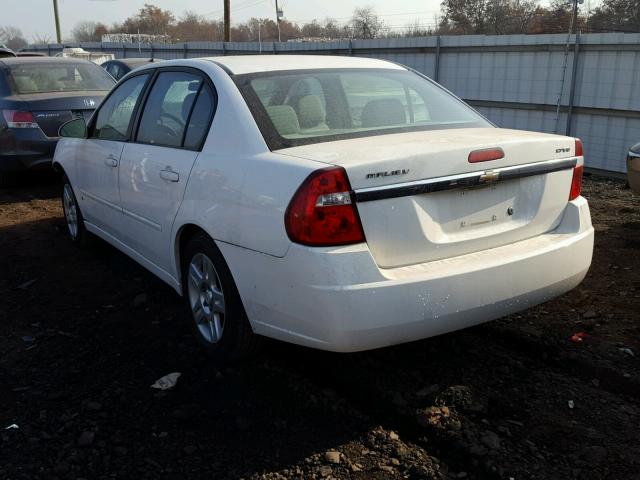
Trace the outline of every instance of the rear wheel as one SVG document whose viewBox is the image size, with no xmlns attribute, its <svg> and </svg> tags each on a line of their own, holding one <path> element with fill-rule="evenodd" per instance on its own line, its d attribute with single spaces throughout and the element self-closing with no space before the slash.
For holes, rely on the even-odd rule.
<svg viewBox="0 0 640 480">
<path fill-rule="evenodd" d="M 252 330 L 245 313 L 238 291 L 224 259 L 213 241 L 206 234 L 198 233 L 189 241 L 183 253 L 182 275 L 183 295 L 185 300 L 188 319 L 200 344 L 204 346 L 209 353 L 221 362 L 247 357 L 258 350 L 261 340 Z"/>
<path fill-rule="evenodd" d="M 88 238 L 88 232 L 87 232 L 84 224 L 84 220 L 72 187 L 66 175 L 64 175 L 62 181 L 62 195 L 61 193 L 63 210 L 68 233 L 70 238 L 73 242 L 81 245 L 85 244 Z"/>
</svg>

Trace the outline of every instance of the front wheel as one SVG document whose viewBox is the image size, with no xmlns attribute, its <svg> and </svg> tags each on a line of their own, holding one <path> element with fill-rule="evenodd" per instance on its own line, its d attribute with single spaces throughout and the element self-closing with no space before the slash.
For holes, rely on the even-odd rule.
<svg viewBox="0 0 640 480">
<path fill-rule="evenodd" d="M 257 351 L 261 343 L 261 338 L 253 333 L 245 312 L 236 286 L 225 260 L 213 241 L 205 234 L 197 234 L 188 243 L 183 253 L 182 272 L 183 295 L 185 300 L 188 319 L 200 344 L 217 360 L 224 362 L 249 356 Z"/>
<path fill-rule="evenodd" d="M 63 187 L 61 196 L 64 215 L 68 234 L 70 238 L 74 243 L 82 245 L 87 242 L 88 234 L 84 224 L 84 220 L 72 187 L 68 178 L 65 174 L 62 180 Z"/>
</svg>

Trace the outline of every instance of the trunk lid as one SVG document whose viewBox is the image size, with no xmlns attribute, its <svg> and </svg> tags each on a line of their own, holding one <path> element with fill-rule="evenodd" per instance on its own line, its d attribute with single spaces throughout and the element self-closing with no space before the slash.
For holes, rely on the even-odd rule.
<svg viewBox="0 0 640 480">
<path fill-rule="evenodd" d="M 500 246 L 533 237 L 552 230 L 559 224 L 568 200 L 575 150 L 575 140 L 569 137 L 531 132 L 491 128 L 475 128 L 414 132 L 321 143 L 285 149 L 278 152 L 340 166 L 346 169 L 352 187 L 356 192 L 357 206 L 368 245 L 378 265 L 384 269 L 415 264 L 457 256 Z M 469 164 L 468 157 L 472 151 L 500 147 L 504 152 L 504 159 Z"/>
<path fill-rule="evenodd" d="M 16 95 L 14 98 L 19 101 L 27 104 L 25 109 L 22 105 L 20 108 L 31 112 L 35 121 L 47 137 L 58 137 L 58 131 L 61 125 L 70 120 L 81 117 L 88 121 L 93 112 L 102 100 L 107 92 L 95 91 L 90 92 L 70 92 L 30 94 Z"/>
</svg>

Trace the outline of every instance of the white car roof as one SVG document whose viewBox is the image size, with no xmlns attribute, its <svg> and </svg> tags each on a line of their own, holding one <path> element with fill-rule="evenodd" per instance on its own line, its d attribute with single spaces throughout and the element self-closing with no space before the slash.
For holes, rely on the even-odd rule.
<svg viewBox="0 0 640 480">
<path fill-rule="evenodd" d="M 223 56 L 205 58 L 225 67 L 233 74 L 242 74 L 286 70 L 291 70 L 347 68 L 371 68 L 397 70 L 406 70 L 402 66 L 382 60 L 356 57 L 317 55 L 294 55 L 282 54 L 276 55 L 269 54 L 263 55 Z"/>
</svg>

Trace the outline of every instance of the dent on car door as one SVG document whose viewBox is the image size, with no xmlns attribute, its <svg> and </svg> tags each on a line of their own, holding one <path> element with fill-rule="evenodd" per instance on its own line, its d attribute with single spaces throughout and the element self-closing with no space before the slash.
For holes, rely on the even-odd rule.
<svg viewBox="0 0 640 480">
<path fill-rule="evenodd" d="M 132 78 L 117 87 L 102 105 L 95 116 L 95 120 L 90 127 L 89 137 L 78 150 L 77 161 L 78 183 L 83 214 L 87 221 L 112 234 L 117 232 L 122 213 L 118 185 L 118 171 L 121 154 L 125 143 L 129 139 L 134 113 L 150 75 L 144 74 Z"/>
<path fill-rule="evenodd" d="M 145 102 L 141 113 L 135 141 L 127 144 L 123 151 L 119 175 L 120 179 L 120 192 L 123 210 L 123 229 L 126 243 L 149 261 L 165 271 L 171 271 L 168 255 L 173 222 L 183 197 L 188 178 L 210 124 L 211 115 L 215 107 L 215 93 L 199 74 L 185 71 L 161 71 L 157 76 Z"/>
</svg>

